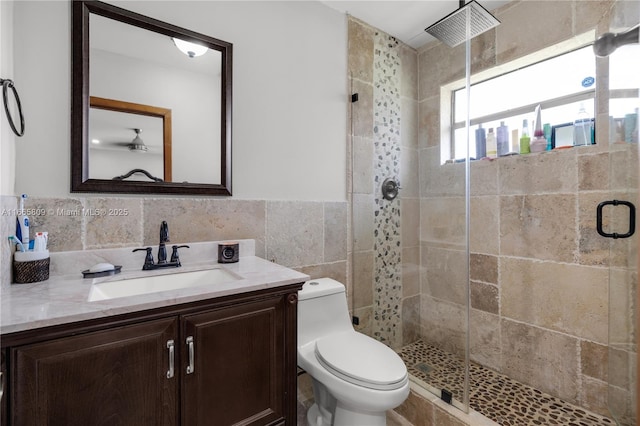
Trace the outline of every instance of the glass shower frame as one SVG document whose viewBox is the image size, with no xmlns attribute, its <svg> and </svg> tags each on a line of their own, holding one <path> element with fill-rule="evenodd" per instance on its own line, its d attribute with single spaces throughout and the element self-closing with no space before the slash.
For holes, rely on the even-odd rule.
<svg viewBox="0 0 640 426">
<path fill-rule="evenodd" d="M 637 289 L 638 273 L 638 237 L 637 233 L 628 238 L 609 239 L 609 250 L 611 262 L 609 266 L 609 326 L 607 355 L 607 405 L 612 417 L 619 426 L 633 426 L 637 425 L 638 391 L 637 371 L 638 367 L 637 347 L 638 305 L 640 301 Z M 598 60 L 598 66 L 610 76 L 610 84 L 602 94 L 604 111 L 602 121 L 606 120 L 609 144 L 612 148 L 609 160 L 610 178 L 608 184 L 611 200 L 617 200 L 638 205 L 639 174 L 638 113 L 640 106 L 640 77 L 637 73 L 640 62 L 640 44 L 619 47 L 608 56 Z M 608 32 L 619 33 L 626 32 L 640 23 L 640 7 L 634 2 L 623 2 L 617 4 L 603 20 Z M 630 229 L 632 217 L 636 214 L 625 206 L 602 205 L 603 232 L 624 234 Z M 629 126 L 629 120 L 635 121 L 635 126 Z"/>
<path fill-rule="evenodd" d="M 421 292 L 420 296 L 422 305 L 432 296 L 446 302 L 439 306 L 429 308 L 430 312 L 424 307 L 419 308 L 423 321 L 425 316 L 433 315 L 433 328 L 439 328 L 442 336 L 451 330 L 451 337 L 448 343 L 452 344 L 463 361 L 464 376 L 463 395 L 457 400 L 453 399 L 453 405 L 464 411 L 469 411 L 469 365 L 471 361 L 473 340 L 470 334 L 472 317 L 471 313 L 471 305 L 473 273 L 472 247 L 477 238 L 477 226 L 473 221 L 474 211 L 473 188 L 478 178 L 476 162 L 472 168 L 468 150 L 464 162 L 444 165 L 440 163 L 440 155 L 428 155 L 426 151 L 435 151 L 442 148 L 433 143 L 433 133 L 419 136 L 421 145 L 426 140 L 427 147 L 419 148 L 420 164 L 428 166 L 419 172 L 425 174 L 419 179 L 425 187 L 419 190 L 420 222 L 433 224 L 438 229 L 420 230 L 420 257 L 424 262 L 418 262 L 415 268 L 421 276 L 420 284 Z M 382 334 L 376 335 L 375 318 L 384 313 L 364 309 L 360 300 L 364 298 L 361 286 L 354 283 L 363 276 L 361 265 L 354 258 L 363 258 L 365 263 L 372 261 L 370 256 L 377 256 L 374 250 L 371 255 L 360 248 L 367 237 L 363 237 L 362 231 L 380 231 L 380 229 L 369 229 L 368 223 L 373 221 L 372 206 L 379 207 L 378 194 L 384 176 L 376 176 L 372 183 L 372 194 L 361 192 L 350 188 L 353 239 L 351 244 L 353 258 L 350 278 L 352 310 L 360 322 L 355 328 L 379 338 L 392 347 L 398 350 L 398 342 L 387 339 Z M 351 70 L 352 93 L 359 93 L 360 101 L 351 104 L 352 129 L 351 134 L 351 152 L 350 157 L 353 163 L 351 171 L 352 185 L 361 171 L 356 164 L 361 161 L 361 148 L 364 144 L 357 145 L 363 137 L 356 129 L 367 123 L 362 117 L 362 108 L 367 105 L 362 103 L 364 90 L 361 83 L 367 78 L 357 71 Z M 438 262 L 451 262 L 460 259 L 459 264 L 465 263 L 454 274 L 454 281 L 460 281 L 464 284 L 455 289 L 435 289 L 431 286 L 440 278 L 450 278 L 445 270 L 440 274 L 427 275 L 431 272 L 425 272 L 425 266 L 437 266 Z M 460 55 L 464 55 L 464 72 L 459 68 L 452 67 L 451 80 L 465 77 L 468 96 L 473 96 L 472 90 L 469 91 L 471 44 L 468 42 L 455 51 L 456 58 L 449 58 L 447 64 L 463 64 Z M 412 324 L 403 313 L 401 328 L 419 328 L 424 330 L 426 323 Z M 635 369 L 630 369 L 629 365 L 635 360 L 635 355 L 629 355 L 633 360 L 627 360 L 625 374 L 631 376 L 628 380 L 631 384 L 635 383 Z M 440 118 L 441 129 L 436 137 L 445 135 L 448 131 L 446 119 Z M 453 293 L 462 308 L 448 309 L 453 307 L 447 299 Z M 436 176 L 424 170 L 430 166 L 443 170 L 444 175 Z M 375 293 L 386 290 L 375 285 L 371 276 L 372 286 L 365 291 Z M 401 179 L 400 200 L 405 195 L 409 185 Z M 467 110 L 467 145 L 472 140 Z M 441 389 L 431 388 L 438 397 L 442 395 Z M 435 295 L 423 294 L 426 289 L 436 291 Z M 440 237 L 439 232 L 453 238 L 449 240 Z M 628 272 L 625 277 L 635 276 L 635 272 Z M 598 339 L 596 347 L 602 346 L 602 342 Z M 431 238 L 434 244 L 424 243 Z M 515 198 L 519 198 L 517 192 L 511 194 Z M 417 102 L 424 102 L 423 98 L 418 97 Z M 418 121 L 424 119 L 421 111 Z M 368 86 L 376 90 L 375 83 Z M 636 183 L 630 194 L 638 188 Z M 609 357 L 607 361 L 610 365 L 613 357 Z M 453 344 L 453 340 L 464 343 Z M 635 278 L 631 278 L 630 282 L 635 283 Z M 461 327 L 453 327 L 456 322 Z M 628 301 L 634 294 L 627 296 Z M 610 170 L 616 167 L 610 164 Z M 603 126 L 595 126 L 602 130 Z M 420 386 L 424 384 L 416 381 Z M 636 291 L 628 288 L 630 292 Z"/>
</svg>

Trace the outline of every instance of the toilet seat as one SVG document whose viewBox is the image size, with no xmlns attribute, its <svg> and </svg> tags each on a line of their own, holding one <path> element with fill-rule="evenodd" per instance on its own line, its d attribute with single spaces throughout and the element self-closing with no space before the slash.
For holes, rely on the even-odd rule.
<svg viewBox="0 0 640 426">
<path fill-rule="evenodd" d="M 393 390 L 406 385 L 408 378 L 406 367 L 402 360 L 393 350 L 381 343 L 363 334 L 353 331 L 334 334 L 315 341 L 315 355 L 321 365 L 333 374 L 350 383 L 371 389 L 382 390 Z"/>
</svg>

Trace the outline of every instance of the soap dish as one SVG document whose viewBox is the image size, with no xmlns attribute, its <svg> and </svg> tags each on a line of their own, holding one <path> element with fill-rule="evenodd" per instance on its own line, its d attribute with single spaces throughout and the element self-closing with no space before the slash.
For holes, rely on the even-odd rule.
<svg viewBox="0 0 640 426">
<path fill-rule="evenodd" d="M 83 277 L 84 278 L 96 278 L 108 276 L 117 274 L 121 272 L 122 265 L 114 265 L 114 269 L 106 271 L 96 272 L 90 272 L 90 270 L 88 270 L 82 271 Z"/>
</svg>

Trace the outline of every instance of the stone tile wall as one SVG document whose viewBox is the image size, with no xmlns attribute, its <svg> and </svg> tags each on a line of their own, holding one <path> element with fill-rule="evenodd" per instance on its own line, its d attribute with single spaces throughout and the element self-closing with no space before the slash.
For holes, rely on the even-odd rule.
<svg viewBox="0 0 640 426">
<path fill-rule="evenodd" d="M 394 38 L 362 22 L 349 17 L 349 74 L 352 93 L 358 93 L 358 101 L 352 104 L 351 112 L 352 130 L 350 134 L 351 161 L 352 165 L 350 196 L 352 208 L 353 246 L 353 311 L 360 319 L 359 329 L 395 348 L 402 346 L 404 342 L 417 340 L 419 327 L 419 219 L 417 141 L 417 52 Z M 384 200 L 381 193 L 381 184 L 387 178 L 395 178 L 401 185 L 399 197 L 392 201 Z"/>
<path fill-rule="evenodd" d="M 400 347 L 402 343 L 402 326 L 400 309 L 402 294 L 401 269 L 401 254 L 400 199 L 385 200 L 380 189 L 383 182 L 388 178 L 398 180 L 400 176 L 400 138 L 401 114 L 400 87 L 401 83 L 399 49 L 400 43 L 392 36 L 376 31 L 374 41 L 374 92 L 374 126 L 373 130 L 374 160 L 373 170 L 374 184 L 374 247 L 373 294 L 374 298 L 373 317 L 373 335 L 379 340 L 393 347 Z"/>
<path fill-rule="evenodd" d="M 257 255 L 308 274 L 314 278 L 328 276 L 347 284 L 347 202 L 327 202 L 248 200 L 204 198 L 95 198 L 85 197 L 51 198 L 29 197 L 28 202 L 29 208 L 42 211 L 42 215 L 30 217 L 32 232 L 49 231 L 49 247 L 52 252 L 139 246 L 154 246 L 158 244 L 160 223 L 164 220 L 168 221 L 171 243 L 180 243 L 237 239 L 255 239 Z M 7 286 L 11 282 L 6 265 L 11 265 L 11 253 L 3 243 L 2 256 L 2 284 Z M 2 235 L 11 235 L 15 230 L 15 216 L 8 220 L 2 216 Z M 15 206 L 18 200 L 14 197 L 2 197 L 2 206 Z"/>
<path fill-rule="evenodd" d="M 599 65 L 597 146 L 477 162 L 471 164 L 470 287 L 470 358 L 527 384 L 598 413 L 607 414 L 608 389 L 616 412 L 628 415 L 633 411 L 629 400 L 635 380 L 635 300 L 637 239 L 607 240 L 596 234 L 595 213 L 597 203 L 613 198 L 637 200 L 637 146 L 608 143 L 608 91 L 602 61 Z M 455 353 L 464 354 L 466 334 L 466 306 L 464 164 L 440 164 L 440 86 L 464 77 L 464 45 L 453 49 L 436 42 L 418 49 L 420 208 L 421 274 L 421 331 L 423 338 Z M 606 32 L 611 17 L 622 2 L 608 1 L 589 2 L 571 1 L 563 2 L 525 1 L 509 3 L 495 13 L 503 24 L 471 41 L 472 72 L 483 70 L 535 52 L 595 28 L 597 33 Z M 615 222 L 625 229 L 627 211 L 620 210 L 606 220 L 605 227 Z"/>
</svg>

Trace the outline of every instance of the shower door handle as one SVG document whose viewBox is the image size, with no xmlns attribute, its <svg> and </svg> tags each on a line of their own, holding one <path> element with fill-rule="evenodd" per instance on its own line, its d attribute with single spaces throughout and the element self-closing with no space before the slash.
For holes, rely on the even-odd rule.
<svg viewBox="0 0 640 426">
<path fill-rule="evenodd" d="M 625 238 L 631 237 L 635 232 L 635 207 L 633 203 L 627 201 L 615 200 L 601 202 L 597 207 L 597 231 L 600 235 L 604 237 L 616 239 Z M 602 224 L 602 212 L 603 208 L 608 205 L 616 206 L 621 205 L 627 206 L 629 209 L 629 228 L 628 232 L 623 234 L 615 233 L 607 233 L 603 231 Z"/>
</svg>

